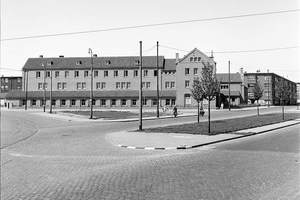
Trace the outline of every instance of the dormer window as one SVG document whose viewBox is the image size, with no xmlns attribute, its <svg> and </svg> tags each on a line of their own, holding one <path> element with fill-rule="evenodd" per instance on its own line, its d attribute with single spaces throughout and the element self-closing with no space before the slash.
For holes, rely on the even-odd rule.
<svg viewBox="0 0 300 200">
<path fill-rule="evenodd" d="M 140 61 L 139 60 L 135 60 L 134 63 L 135 65 L 139 65 L 140 63 Z"/>
<path fill-rule="evenodd" d="M 105 63 L 105 65 L 107 65 L 111 64 L 111 61 L 110 60 L 106 60 Z"/>
<path fill-rule="evenodd" d="M 50 61 L 48 62 L 47 63 L 48 66 L 53 65 L 53 61 Z"/>
<path fill-rule="evenodd" d="M 76 61 L 76 65 L 78 65 L 82 64 L 82 61 Z"/>
</svg>

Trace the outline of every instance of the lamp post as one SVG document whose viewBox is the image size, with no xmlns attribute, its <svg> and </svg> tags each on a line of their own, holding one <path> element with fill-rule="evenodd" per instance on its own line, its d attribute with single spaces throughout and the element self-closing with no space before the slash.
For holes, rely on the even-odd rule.
<svg viewBox="0 0 300 200">
<path fill-rule="evenodd" d="M 43 90 L 43 112 L 45 112 L 46 97 L 46 66 L 43 62 L 42 65 L 44 68 L 44 75 Z"/>
<path fill-rule="evenodd" d="M 270 101 L 269 96 L 270 98 L 270 93 L 269 89 L 270 87 L 270 83 L 269 78 L 270 80 L 269 75 L 269 70 L 267 70 L 268 76 L 267 74 L 268 80 L 268 108 L 270 105 Z"/>
<path fill-rule="evenodd" d="M 93 119 L 93 52 L 91 48 L 90 49 L 89 47 L 88 52 L 91 56 L 91 83 L 90 98 L 90 119 Z"/>
</svg>

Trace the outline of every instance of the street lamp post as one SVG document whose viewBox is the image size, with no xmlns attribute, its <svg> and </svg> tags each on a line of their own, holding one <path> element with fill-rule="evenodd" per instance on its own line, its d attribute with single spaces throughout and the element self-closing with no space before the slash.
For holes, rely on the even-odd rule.
<svg viewBox="0 0 300 200">
<path fill-rule="evenodd" d="M 88 52 L 91 56 L 91 83 L 90 98 L 90 119 L 93 119 L 93 53 L 91 47 L 90 49 L 89 47 Z"/>
<path fill-rule="evenodd" d="M 43 90 L 43 112 L 45 112 L 46 107 L 45 109 L 46 99 L 46 66 L 43 62 L 42 65 L 44 68 L 44 75 Z"/>
</svg>

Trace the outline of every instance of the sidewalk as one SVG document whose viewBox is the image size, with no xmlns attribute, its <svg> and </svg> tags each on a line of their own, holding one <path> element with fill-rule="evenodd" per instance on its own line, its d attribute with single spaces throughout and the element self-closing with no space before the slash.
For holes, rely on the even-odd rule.
<svg viewBox="0 0 300 200">
<path fill-rule="evenodd" d="M 203 146 L 235 139 L 246 137 L 286 127 L 298 124 L 300 124 L 300 119 L 295 120 L 289 121 L 276 124 L 259 127 L 254 128 L 245 130 L 237 131 L 240 133 L 246 133 L 246 135 L 230 134 L 221 134 L 212 136 L 202 135 L 196 135 L 168 133 L 156 133 L 134 132 L 125 132 L 127 131 L 111 133 L 107 135 L 108 139 L 120 147 L 132 149 L 161 150 L 189 149 Z"/>
</svg>

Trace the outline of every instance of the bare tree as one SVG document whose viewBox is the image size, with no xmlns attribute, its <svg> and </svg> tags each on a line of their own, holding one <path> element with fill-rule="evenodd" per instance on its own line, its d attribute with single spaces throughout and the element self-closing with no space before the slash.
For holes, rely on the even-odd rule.
<svg viewBox="0 0 300 200">
<path fill-rule="evenodd" d="M 263 95 L 263 91 L 264 91 L 262 87 L 263 86 L 261 86 L 259 81 L 256 81 L 255 85 L 254 83 L 253 94 L 254 94 L 254 98 L 257 102 L 257 113 L 259 116 L 259 98 L 260 100 Z"/>
<path fill-rule="evenodd" d="M 280 99 L 282 106 L 282 118 L 284 121 L 284 103 L 288 100 L 290 99 L 292 94 L 291 89 L 288 84 L 287 81 L 283 80 L 284 79 L 280 79 L 279 78 L 277 86 L 278 84 L 277 92 L 278 90 L 278 96 Z"/>
<path fill-rule="evenodd" d="M 215 72 L 214 74 L 213 66 L 208 63 L 206 64 L 203 62 L 204 67 L 202 69 L 200 82 L 201 82 L 203 93 L 203 98 L 207 100 L 208 100 L 208 133 L 210 133 L 210 102 L 213 100 L 215 100 L 220 90 L 220 84 L 216 77 Z"/>
<path fill-rule="evenodd" d="M 204 92 L 203 90 L 202 83 L 199 78 L 200 77 L 195 77 L 192 86 L 191 90 L 190 88 L 192 94 L 191 94 L 193 98 L 197 101 L 197 113 L 198 111 L 197 119 L 198 124 L 200 120 L 199 121 L 200 115 L 199 104 L 201 101 L 201 110 L 203 110 L 203 106 L 202 104 L 204 96 Z"/>
</svg>

